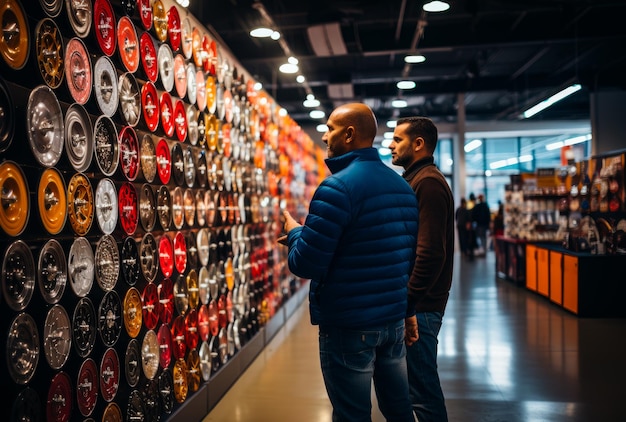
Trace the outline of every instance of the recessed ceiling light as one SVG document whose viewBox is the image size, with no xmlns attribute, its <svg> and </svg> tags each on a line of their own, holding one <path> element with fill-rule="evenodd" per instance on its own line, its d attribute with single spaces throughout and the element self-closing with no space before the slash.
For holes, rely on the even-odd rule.
<svg viewBox="0 0 626 422">
<path fill-rule="evenodd" d="M 296 81 L 299 83 L 303 83 L 305 81 L 305 77 L 303 75 L 299 75 L 296 77 Z"/>
<path fill-rule="evenodd" d="M 288 63 L 295 65 L 297 65 L 299 62 L 297 58 L 293 56 L 290 56 L 288 59 Z"/>
<path fill-rule="evenodd" d="M 390 138 L 386 138 L 381 141 L 381 146 L 385 148 L 388 148 L 391 144 L 393 141 L 394 140 Z"/>
<path fill-rule="evenodd" d="M 389 128 L 395 128 L 397 123 L 395 120 L 391 120 L 386 122 L 386 126 Z"/>
<path fill-rule="evenodd" d="M 425 61 L 426 60 L 425 56 L 421 55 L 407 55 L 404 60 L 405 60 L 406 63 L 414 64 L 417 63 L 421 63 Z"/>
<path fill-rule="evenodd" d="M 305 107 L 312 108 L 318 107 L 320 105 L 320 101 L 314 98 L 309 98 L 303 102 L 303 104 Z"/>
<path fill-rule="evenodd" d="M 254 90 L 259 91 L 263 88 L 263 87 L 262 83 L 258 82 L 257 81 L 254 85 Z"/>
<path fill-rule="evenodd" d="M 406 90 L 413 89 L 416 87 L 416 83 L 413 81 L 407 80 L 403 80 L 405 81 L 399 81 L 396 86 L 397 86 L 398 89 L 402 89 Z"/>
<path fill-rule="evenodd" d="M 446 2 L 444 1 L 434 0 L 423 5 L 423 10 L 427 11 L 428 12 L 440 12 L 448 10 L 451 6 Z"/>
<path fill-rule="evenodd" d="M 176 0 L 176 1 L 180 6 L 184 7 L 188 7 L 190 4 L 190 0 Z"/>
<path fill-rule="evenodd" d="M 314 119 L 320 119 L 324 117 L 325 117 L 325 115 L 324 111 L 320 110 L 312 110 L 309 114 L 310 117 Z"/>
<path fill-rule="evenodd" d="M 264 27 L 258 27 L 250 31 L 250 35 L 253 37 L 259 38 L 263 38 L 270 37 L 275 31 L 270 28 Z"/>
<path fill-rule="evenodd" d="M 280 32 L 276 31 L 273 31 L 270 36 L 271 39 L 276 41 L 276 40 L 280 39 L 281 35 Z"/>
<path fill-rule="evenodd" d="M 328 129 L 326 124 L 320 124 L 316 126 L 316 131 L 322 133 L 326 132 Z"/>
<path fill-rule="evenodd" d="M 397 108 L 402 108 L 407 107 L 408 104 L 406 100 L 401 99 L 397 99 L 392 101 L 392 107 Z"/>
<path fill-rule="evenodd" d="M 297 73 L 299 71 L 299 67 L 295 64 L 289 63 L 283 63 L 279 68 L 280 72 L 284 73 L 289 74 Z"/>
</svg>

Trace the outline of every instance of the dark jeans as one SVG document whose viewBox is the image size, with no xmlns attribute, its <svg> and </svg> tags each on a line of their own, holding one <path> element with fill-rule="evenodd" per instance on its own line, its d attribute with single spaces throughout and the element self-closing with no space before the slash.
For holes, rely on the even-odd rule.
<svg viewBox="0 0 626 422">
<path fill-rule="evenodd" d="M 335 327 L 320 327 L 319 332 L 320 357 L 323 376 L 328 395 L 333 407 L 333 422 L 354 421 L 371 421 L 371 385 L 373 380 L 380 410 L 387 421 L 410 422 L 414 421 L 409 400 L 406 355 L 406 348 L 404 342 L 404 320 L 383 326 L 361 330 L 343 329 Z"/>
<path fill-rule="evenodd" d="M 447 422 L 448 420 L 444 397 L 441 387 L 437 369 L 437 349 L 438 341 L 437 337 L 441 327 L 443 314 L 439 312 L 417 313 L 419 340 L 407 349 L 407 357 L 409 377 L 409 388 L 413 411 L 420 422 Z"/>
</svg>

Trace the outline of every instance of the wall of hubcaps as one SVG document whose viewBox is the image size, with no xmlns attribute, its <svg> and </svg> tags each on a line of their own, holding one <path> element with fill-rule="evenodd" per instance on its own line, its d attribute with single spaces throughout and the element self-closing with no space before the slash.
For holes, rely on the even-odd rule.
<svg viewBox="0 0 626 422">
<path fill-rule="evenodd" d="M 0 400 L 10 410 L 12 420 L 117 420 L 163 420 L 187 401 L 257 334 L 280 307 L 295 294 L 303 282 L 288 273 L 284 248 L 276 247 L 282 208 L 303 217 L 311 194 L 323 175 L 323 153 L 267 93 L 254 91 L 254 82 L 193 17 L 182 13 L 173 2 L 158 0 L 99 0 L 84 2 L 41 0 L 36 4 L 7 0 L 0 7 L 5 36 L 0 41 L 0 202 L 0 248 L 3 253 L 0 299 L 0 327 L 7 340 L 1 351 L 0 377 L 8 388 Z"/>
</svg>

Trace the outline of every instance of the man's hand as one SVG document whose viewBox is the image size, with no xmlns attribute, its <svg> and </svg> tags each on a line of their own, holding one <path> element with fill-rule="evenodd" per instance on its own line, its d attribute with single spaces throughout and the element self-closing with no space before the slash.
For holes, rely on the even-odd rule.
<svg viewBox="0 0 626 422">
<path fill-rule="evenodd" d="M 405 342 L 407 346 L 411 346 L 413 344 L 417 341 L 419 337 L 418 332 L 418 326 L 416 316 L 414 316 L 405 318 Z"/>
<path fill-rule="evenodd" d="M 283 212 L 284 224 L 284 232 L 278 237 L 277 242 L 283 245 L 288 245 L 287 237 L 289 232 L 294 228 L 301 225 L 292 217 L 288 211 L 284 210 Z"/>
</svg>

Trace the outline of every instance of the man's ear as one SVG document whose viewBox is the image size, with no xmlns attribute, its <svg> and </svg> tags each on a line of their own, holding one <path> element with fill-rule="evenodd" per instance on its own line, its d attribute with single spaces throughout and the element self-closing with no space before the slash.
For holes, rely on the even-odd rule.
<svg viewBox="0 0 626 422">
<path fill-rule="evenodd" d="M 353 126 L 348 126 L 346 129 L 346 143 L 349 143 L 353 141 L 354 139 L 355 130 Z"/>
<path fill-rule="evenodd" d="M 422 149 L 425 145 L 425 141 L 423 137 L 419 137 L 415 138 L 415 150 L 416 152 Z"/>
</svg>

